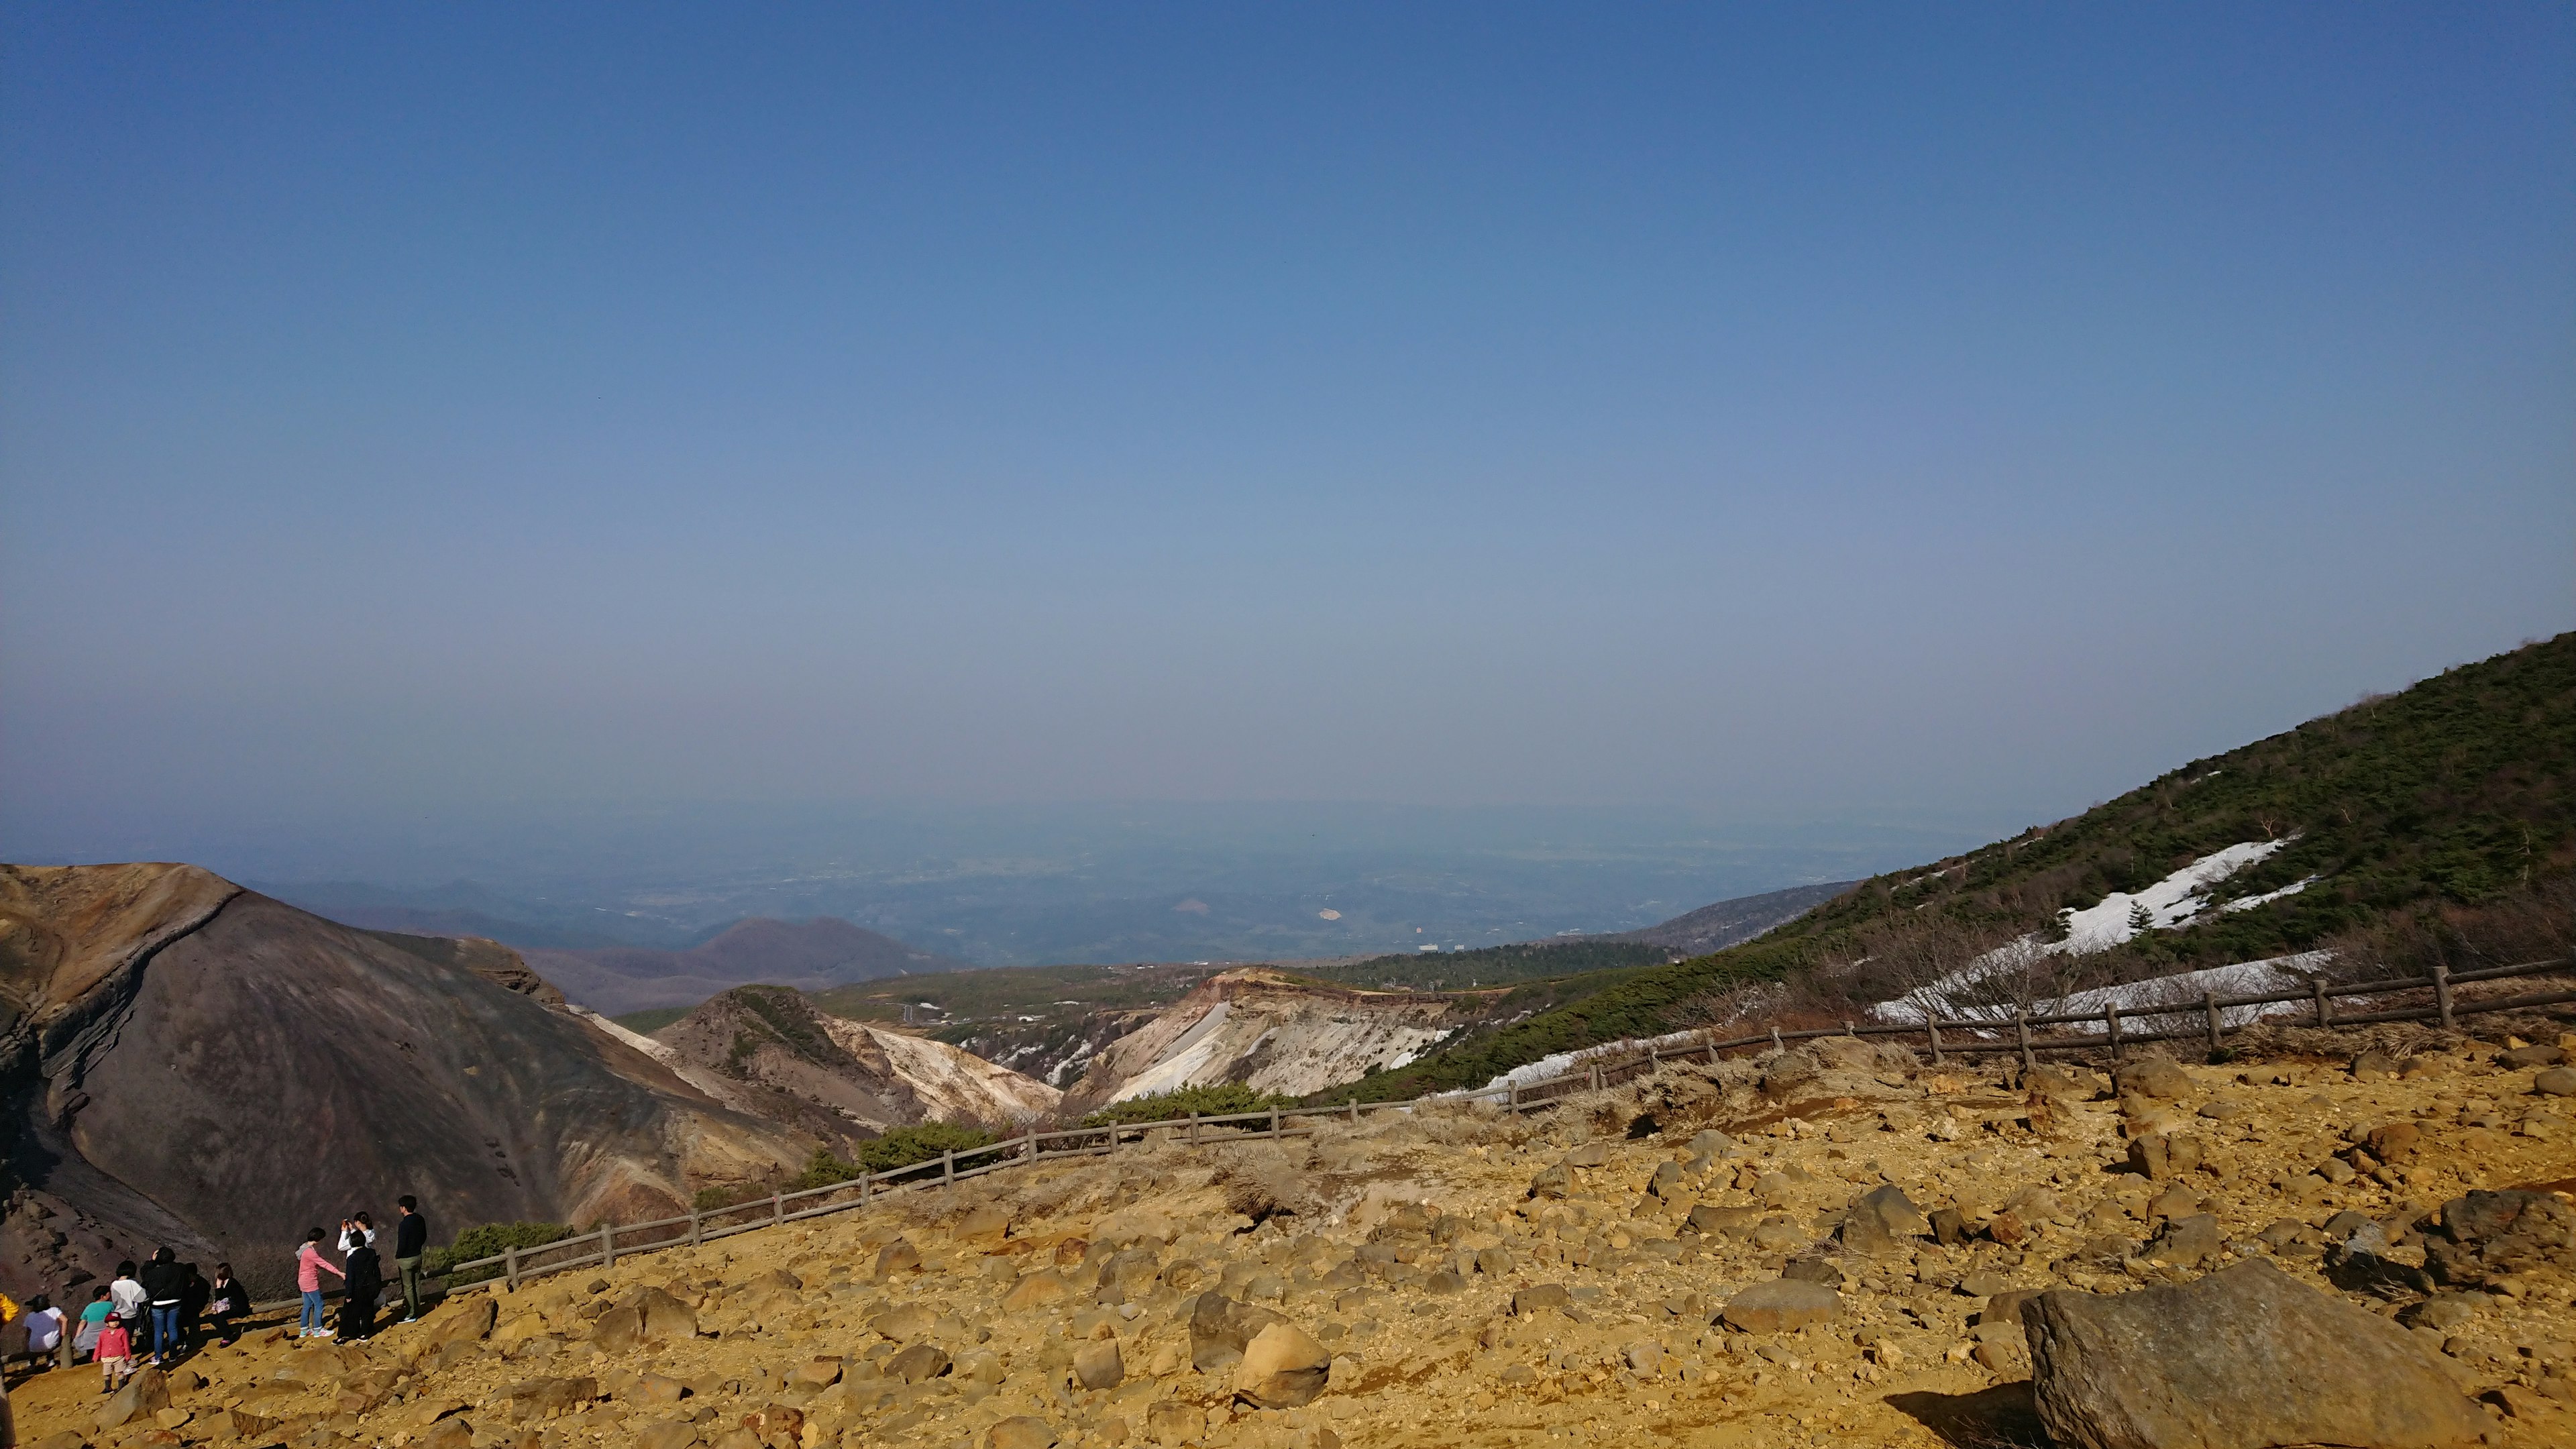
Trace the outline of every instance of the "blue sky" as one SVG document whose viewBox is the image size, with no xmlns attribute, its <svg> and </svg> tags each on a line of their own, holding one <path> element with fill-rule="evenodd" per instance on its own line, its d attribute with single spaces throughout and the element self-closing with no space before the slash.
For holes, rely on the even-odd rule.
<svg viewBox="0 0 2576 1449">
<path fill-rule="evenodd" d="M 156 854 L 242 829 L 399 817 L 534 818 L 561 801 L 1348 801 L 1672 808 L 1730 821 L 1900 820 L 1975 836 L 2077 811 L 2171 765 L 2570 624 L 2576 562 L 2576 14 L 2564 6 L 2360 7 L 59 6 L 0 10 L 0 852 Z"/>
</svg>

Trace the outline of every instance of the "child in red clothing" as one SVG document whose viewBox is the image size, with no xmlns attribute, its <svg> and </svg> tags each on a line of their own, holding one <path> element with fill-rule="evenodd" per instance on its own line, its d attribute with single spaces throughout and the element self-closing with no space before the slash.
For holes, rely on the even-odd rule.
<svg viewBox="0 0 2576 1449">
<path fill-rule="evenodd" d="M 95 1359 L 102 1369 L 102 1393 L 109 1393 L 134 1372 L 131 1336 L 123 1320 L 110 1317 L 100 1331 L 96 1344 Z"/>
</svg>

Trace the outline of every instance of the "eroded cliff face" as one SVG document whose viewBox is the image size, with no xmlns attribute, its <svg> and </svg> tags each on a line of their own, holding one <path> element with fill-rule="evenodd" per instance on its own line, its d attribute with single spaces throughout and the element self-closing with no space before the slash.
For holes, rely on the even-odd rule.
<svg viewBox="0 0 2576 1449">
<path fill-rule="evenodd" d="M 1440 1040 L 1456 1026 L 1454 1002 L 1436 995 L 1337 988 L 1255 968 L 1225 972 L 1211 978 L 1146 1025 L 1114 1041 L 1094 1058 L 1080 1085 L 1066 1095 L 1081 1102 L 1124 1100 L 1199 1085 L 1239 1081 L 1258 1090 L 1301 1096 L 1356 1080 L 1371 1070 L 1403 1065 Z"/>
<path fill-rule="evenodd" d="M 0 1052 L 8 1086 L 8 1215 L 0 1225 L 0 1287 L 55 1293 L 163 1242 L 203 1263 L 227 1258 L 256 1289 L 281 1288 L 290 1251 L 306 1229 L 365 1207 L 386 1219 L 396 1194 L 417 1194 L 441 1236 L 483 1221 L 631 1219 L 683 1206 L 696 1185 L 750 1180 L 801 1161 L 807 1144 L 794 1133 L 724 1108 L 645 1055 L 555 1005 L 542 982 L 484 951 L 422 951 L 320 919 L 186 865 L 0 869 L 0 985 L 12 1015 Z"/>
<path fill-rule="evenodd" d="M 816 1135 L 856 1140 L 899 1126 L 935 1120 L 1003 1125 L 1025 1122 L 1052 1113 L 1062 1096 L 1052 1087 L 946 1044 L 828 1015 L 788 987 L 750 986 L 722 993 L 653 1036 L 671 1067 L 765 1116 L 794 1121 Z"/>
</svg>

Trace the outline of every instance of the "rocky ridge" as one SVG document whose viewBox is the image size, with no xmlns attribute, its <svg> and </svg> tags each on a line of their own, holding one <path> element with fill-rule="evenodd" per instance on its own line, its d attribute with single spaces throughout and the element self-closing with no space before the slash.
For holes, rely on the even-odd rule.
<svg viewBox="0 0 2576 1449">
<path fill-rule="evenodd" d="M 1082 1103 L 1123 1100 L 1198 1085 L 1239 1082 L 1260 1090 L 1299 1097 L 1356 1080 L 1371 1070 L 1403 1065 L 1451 1033 L 1461 1020 L 1455 1001 L 1441 995 L 1332 986 L 1259 967 L 1219 972 L 1142 1025 L 1102 1047 L 1067 1097 Z"/>
<path fill-rule="evenodd" d="M 88 1373 L 44 1375 L 16 1392 L 26 1442 L 53 1448 L 218 1442 L 534 1449 L 926 1445 L 1493 1446 L 1563 1442 L 1741 1445 L 2006 1443 L 2262 1445 L 2275 1427 L 2327 1425 L 2349 1443 L 2560 1445 L 2576 1434 L 2576 1083 L 2560 1075 L 2576 1039 L 2490 1042 L 2388 1032 L 2358 1057 L 2287 1053 L 2218 1067 L 2139 1061 L 2114 1078 L 2078 1069 L 1942 1071 L 1855 1040 L 1663 1074 L 1519 1121 L 1482 1107 L 1439 1107 L 1322 1123 L 1313 1138 L 1191 1152 L 1178 1143 L 1002 1174 L 816 1221 L 458 1299 L 361 1349 L 298 1348 L 266 1332 L 111 1402 Z M 2120 1404 L 2230 1407 L 2230 1416 L 2143 1438 Z M 2225 1354 L 2153 1337 L 2197 1313 L 2236 1342 Z M 2282 1344 L 2298 1348 L 2299 1375 L 2262 1368 Z"/>
<path fill-rule="evenodd" d="M 808 1147 L 774 1126 L 733 1112 L 564 1009 L 548 987 L 499 945 L 377 935 L 337 925 L 183 864 L 86 867 L 0 867 L 0 1077 L 7 1081 L 5 1213 L 0 1213 L 0 1284 L 13 1294 L 62 1293 L 162 1244 L 204 1266 L 229 1258 L 261 1292 L 283 1288 L 289 1246 L 312 1224 L 413 1191 L 438 1222 L 635 1218 L 684 1206 L 698 1187 L 761 1179 L 801 1163 Z"/>
</svg>

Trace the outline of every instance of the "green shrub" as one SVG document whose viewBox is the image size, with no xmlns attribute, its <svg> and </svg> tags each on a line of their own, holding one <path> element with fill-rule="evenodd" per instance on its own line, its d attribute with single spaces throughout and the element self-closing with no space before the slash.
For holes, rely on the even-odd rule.
<svg viewBox="0 0 2576 1449">
<path fill-rule="evenodd" d="M 1143 1096 L 1115 1103 L 1082 1119 L 1083 1127 L 1150 1122 L 1192 1115 L 1211 1116 L 1264 1111 L 1272 1107 L 1293 1105 L 1295 1098 L 1260 1092 L 1240 1083 L 1222 1083 L 1182 1088 L 1166 1093 Z"/>
<path fill-rule="evenodd" d="M 423 1272 L 434 1275 L 448 1274 L 455 1264 L 502 1254 L 512 1247 L 529 1250 L 570 1236 L 574 1229 L 565 1224 L 542 1222 L 512 1222 L 480 1225 L 459 1235 L 450 1247 L 429 1249 L 424 1255 Z M 500 1275 L 498 1268 L 472 1271 L 463 1281 L 476 1281 Z"/>
<path fill-rule="evenodd" d="M 859 1146 L 854 1161 L 841 1160 L 822 1147 L 816 1147 L 803 1170 L 785 1184 L 784 1191 L 797 1191 L 852 1181 L 863 1172 L 879 1173 L 938 1159 L 945 1153 L 987 1146 L 998 1140 L 992 1133 L 974 1127 L 948 1123 L 930 1122 L 898 1128 Z"/>
</svg>

